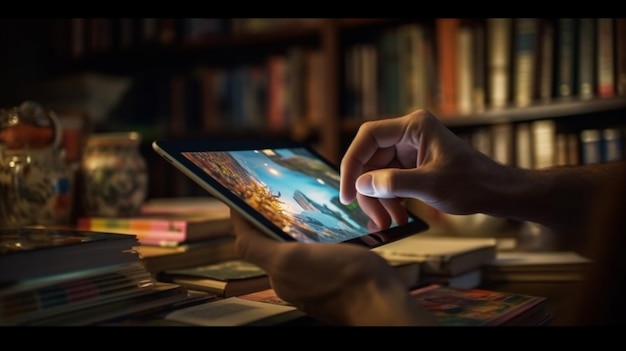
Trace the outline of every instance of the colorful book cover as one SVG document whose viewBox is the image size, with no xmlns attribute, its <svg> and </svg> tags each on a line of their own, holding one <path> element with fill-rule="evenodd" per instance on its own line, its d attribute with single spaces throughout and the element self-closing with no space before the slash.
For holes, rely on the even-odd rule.
<svg viewBox="0 0 626 351">
<path fill-rule="evenodd" d="M 478 289 L 463 289 L 434 284 L 426 287 L 416 289 L 410 292 L 427 309 L 432 312 L 441 324 L 448 326 L 487 326 L 510 325 L 539 325 L 550 316 L 546 313 L 531 313 L 539 310 L 539 306 L 544 306 L 545 297 L 541 297 L 521 294 Z"/>
</svg>

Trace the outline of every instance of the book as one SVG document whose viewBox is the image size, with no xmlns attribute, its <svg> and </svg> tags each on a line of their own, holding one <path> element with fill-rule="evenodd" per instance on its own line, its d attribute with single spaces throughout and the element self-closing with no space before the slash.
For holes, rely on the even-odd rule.
<svg viewBox="0 0 626 351">
<path fill-rule="evenodd" d="M 254 264 L 238 259 L 230 259 L 228 260 L 198 266 L 176 269 L 165 270 L 159 276 L 159 280 L 178 284 L 194 290 L 204 291 L 222 297 L 228 297 L 241 295 L 270 288 L 269 276 L 263 270 Z"/>
<path fill-rule="evenodd" d="M 138 296 L 146 294 L 158 284 L 138 259 L 136 262 L 99 267 L 49 275 L 44 277 L 28 279 L 17 283 L 3 286 L 0 290 L 0 325 L 20 325 L 47 318 L 134 296 Z"/>
<path fill-rule="evenodd" d="M 393 260 L 388 260 L 389 264 L 393 267 L 405 284 L 410 288 L 416 287 L 420 284 L 422 275 L 421 270 L 421 262 L 415 261 Z"/>
<path fill-rule="evenodd" d="M 465 237 L 421 234 L 408 237 L 372 250 L 388 260 L 422 261 L 422 274 L 437 274 L 453 276 L 481 267 L 496 258 L 497 248 L 497 242 L 495 238 L 479 237 Z"/>
<path fill-rule="evenodd" d="M 548 119 L 544 120 L 537 120 L 530 122 L 532 146 L 532 152 L 533 168 L 538 169 L 549 167 L 555 165 L 556 161 L 556 122 L 553 120 Z"/>
<path fill-rule="evenodd" d="M 616 28 L 615 33 L 615 40 L 616 44 L 615 51 L 616 51 L 615 55 L 616 83 L 616 94 L 619 96 L 626 96 L 626 18 L 615 18 L 615 24 Z"/>
<path fill-rule="evenodd" d="M 595 97 L 595 84 L 596 78 L 595 73 L 596 61 L 595 63 L 596 55 L 596 20 L 593 18 L 582 18 L 577 19 L 579 26 L 579 30 L 577 38 L 578 42 L 577 47 L 579 58 L 577 64 L 577 76 L 578 94 L 581 99 L 589 99 Z"/>
<path fill-rule="evenodd" d="M 576 92 L 575 91 L 576 57 L 576 39 L 577 35 L 576 33 L 575 18 L 558 18 L 556 28 L 556 48 L 555 52 L 556 56 L 556 75 L 555 84 L 557 90 L 555 96 L 561 98 L 572 98 Z"/>
<path fill-rule="evenodd" d="M 400 55 L 400 63 L 403 74 L 402 83 L 405 87 L 402 90 L 403 94 L 401 104 L 403 113 L 407 113 L 420 108 L 425 108 L 427 101 L 427 79 L 425 59 L 425 32 L 423 26 L 418 23 L 409 23 L 398 26 L 398 33 L 401 49 L 404 54 Z M 364 70 L 375 71 L 375 69 L 364 67 Z M 369 99 L 366 95 L 365 100 Z M 375 119 L 371 117 L 367 119 Z"/>
<path fill-rule="evenodd" d="M 82 230 L 45 228 L 41 227 L 6 229 L 0 230 L 0 286 L 14 283 L 33 278 L 115 264 L 134 262 L 139 258 L 133 248 L 137 243 L 136 237 L 131 235 L 95 232 Z"/>
<path fill-rule="evenodd" d="M 456 288 L 435 284 L 416 289 L 410 292 L 425 308 L 433 313 L 440 324 L 447 326 L 539 326 L 544 324 L 552 317 L 548 307 L 548 301 L 547 297 L 479 289 L 470 289 Z"/>
<path fill-rule="evenodd" d="M 131 217 L 82 217 L 77 219 L 77 228 L 84 230 L 136 235 L 141 244 L 147 245 L 174 246 L 187 242 L 193 242 L 215 237 L 220 237 L 232 235 L 232 227 L 230 219 L 230 209 L 226 204 L 214 198 L 201 198 L 194 200 L 190 198 L 182 198 L 174 200 L 152 200 L 143 205 L 139 215 Z"/>
<path fill-rule="evenodd" d="M 597 26 L 597 34 L 596 63 L 596 83 L 597 95 L 601 98 L 606 98 L 615 96 L 616 91 L 615 78 L 616 71 L 614 54 L 615 48 L 614 39 L 615 35 L 614 28 L 615 19 L 611 18 L 599 18 L 596 20 Z"/>
<path fill-rule="evenodd" d="M 462 21 L 457 28 L 456 35 L 456 71 L 457 75 L 456 90 L 457 112 L 462 115 L 466 115 L 471 114 L 474 110 L 473 103 L 474 101 L 473 90 L 475 86 L 473 81 L 474 77 L 473 70 L 475 66 L 473 62 L 474 57 L 475 45 L 473 22 L 470 21 L 466 22 Z"/>
<path fill-rule="evenodd" d="M 544 18 L 539 20 L 539 27 L 538 36 L 539 42 L 538 46 L 539 54 L 539 61 L 537 64 L 537 75 L 535 80 L 537 85 L 535 89 L 537 97 L 543 102 L 548 102 L 552 99 L 554 91 L 553 84 L 554 86 L 554 53 L 555 33 L 553 20 Z"/>
<path fill-rule="evenodd" d="M 512 48 L 512 35 L 513 27 L 511 18 L 486 18 L 487 50 L 487 59 L 488 63 L 487 67 L 488 85 L 488 105 L 492 108 L 503 108 L 508 106 L 511 95 L 511 87 L 510 83 L 511 77 L 511 68 L 512 62 L 511 58 Z"/>
<path fill-rule="evenodd" d="M 152 287 L 143 289 L 141 294 L 134 295 L 98 304 L 88 307 L 52 315 L 48 317 L 30 321 L 20 325 L 29 326 L 87 326 L 104 325 L 108 322 L 112 323 L 117 320 L 122 320 L 136 316 L 153 313 L 159 310 L 177 306 L 191 299 L 196 299 L 183 288 L 178 285 L 158 282 Z"/>
<path fill-rule="evenodd" d="M 457 37 L 461 21 L 459 18 L 435 18 L 436 34 L 436 54 L 438 66 L 439 88 L 439 102 L 438 111 L 444 116 L 453 115 L 458 112 L 458 92 L 457 88 L 459 76 L 457 60 L 458 50 L 457 41 Z"/>
<path fill-rule="evenodd" d="M 525 282 L 568 281 L 582 281 L 585 271 L 590 265 L 591 261 L 587 258 L 575 252 L 571 251 L 528 252 L 522 251 L 503 251 L 499 252 L 495 260 L 484 266 L 484 279 L 490 281 Z"/>
<path fill-rule="evenodd" d="M 483 266 L 470 271 L 453 276 L 435 275 L 431 274 L 423 275 L 421 282 L 423 284 L 436 284 L 450 287 L 459 288 L 478 288 L 481 284 L 483 280 Z"/>
<path fill-rule="evenodd" d="M 534 81 L 536 77 L 535 73 L 537 69 L 537 53 L 538 31 L 539 19 L 535 18 L 518 18 L 514 19 L 514 24 L 513 61 L 513 96 L 516 107 L 523 107 L 531 105 L 534 101 L 535 83 Z"/>
<path fill-rule="evenodd" d="M 302 312 L 298 311 L 295 307 L 285 303 L 277 303 L 262 301 L 257 301 L 252 298 L 236 297 L 228 297 L 230 298 L 221 299 L 176 310 L 165 315 L 166 320 L 176 321 L 191 325 L 204 326 L 232 326 L 255 325 L 272 325 L 279 324 L 283 321 L 277 318 L 281 316 L 288 317 L 285 319 L 291 319 L 304 316 Z"/>
<path fill-rule="evenodd" d="M 165 247 L 149 245 L 138 245 L 133 247 L 148 270 L 155 276 L 165 270 L 196 266 L 225 260 L 237 257 L 234 248 L 235 235 L 226 237 L 219 237 L 172 247 Z"/>
</svg>

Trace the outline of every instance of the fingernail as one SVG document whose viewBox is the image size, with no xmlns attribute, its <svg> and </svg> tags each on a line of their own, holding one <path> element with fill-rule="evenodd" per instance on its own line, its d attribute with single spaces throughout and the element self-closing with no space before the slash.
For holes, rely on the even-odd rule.
<svg viewBox="0 0 626 351">
<path fill-rule="evenodd" d="M 361 177 L 360 177 L 357 182 L 356 184 L 356 188 L 358 192 L 364 195 L 373 195 L 374 193 L 374 188 L 372 184 L 374 178 L 370 175 L 365 175 Z"/>
</svg>

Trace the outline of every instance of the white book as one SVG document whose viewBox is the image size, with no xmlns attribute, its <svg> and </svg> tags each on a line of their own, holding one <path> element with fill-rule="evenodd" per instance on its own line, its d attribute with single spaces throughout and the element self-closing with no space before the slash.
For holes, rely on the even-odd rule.
<svg viewBox="0 0 626 351">
<path fill-rule="evenodd" d="M 188 324 L 202 326 L 240 326 L 256 322 L 260 320 L 296 310 L 294 306 L 276 304 L 265 302 L 254 301 L 237 297 L 231 297 L 176 310 L 166 315 L 164 319 Z"/>
</svg>

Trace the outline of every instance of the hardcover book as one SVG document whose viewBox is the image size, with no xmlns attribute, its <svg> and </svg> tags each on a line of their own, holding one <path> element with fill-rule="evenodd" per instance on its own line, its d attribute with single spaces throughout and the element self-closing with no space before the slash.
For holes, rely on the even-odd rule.
<svg viewBox="0 0 626 351">
<path fill-rule="evenodd" d="M 185 199 L 179 201 L 170 201 L 150 202 L 142 207 L 140 215 L 133 217 L 83 217 L 78 219 L 77 226 L 81 230 L 99 231 L 115 233 L 136 235 L 140 243 L 145 245 L 174 246 L 187 242 L 193 242 L 215 237 L 230 236 L 232 232 L 229 209 L 227 205 L 215 199 L 194 201 Z M 191 201 L 188 205 L 182 201 Z"/>
<path fill-rule="evenodd" d="M 228 297 L 241 295 L 270 288 L 269 278 L 263 270 L 257 266 L 245 261 L 238 259 L 232 259 L 214 263 L 186 268 L 167 270 L 160 275 L 160 280 L 166 281 L 181 285 L 190 289 L 202 291 L 214 294 L 220 297 Z"/>
<path fill-rule="evenodd" d="M 234 236 L 229 236 L 210 239 L 181 245 L 173 247 L 167 247 L 147 245 L 138 245 L 134 247 L 142 261 L 148 270 L 155 276 L 166 270 L 197 266 L 226 260 L 235 258 L 236 254 L 234 250 Z"/>
<path fill-rule="evenodd" d="M 0 285 L 10 284 L 33 278 L 115 264 L 134 262 L 138 259 L 137 253 L 132 250 L 133 246 L 137 245 L 136 236 L 111 233 L 102 233 L 80 230 L 40 228 L 32 228 L 8 229 L 0 230 Z"/>
<path fill-rule="evenodd" d="M 465 237 L 458 237 L 438 235 L 415 235 L 374 249 L 372 250 L 388 260 L 422 261 L 422 274 L 436 274 L 454 276 L 481 267 L 496 258 L 497 250 L 497 241 L 493 238 Z"/>
<path fill-rule="evenodd" d="M 49 318 L 114 301 L 147 294 L 155 288 L 158 284 L 150 275 L 140 261 L 56 274 L 23 281 L 0 288 L 0 325 L 18 325 L 29 324 Z"/>
</svg>

